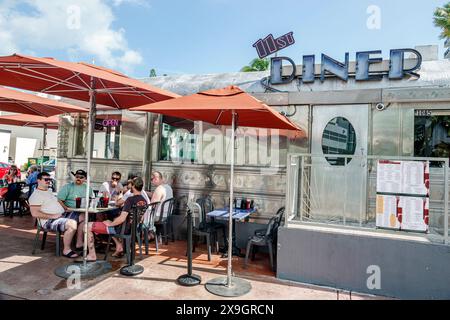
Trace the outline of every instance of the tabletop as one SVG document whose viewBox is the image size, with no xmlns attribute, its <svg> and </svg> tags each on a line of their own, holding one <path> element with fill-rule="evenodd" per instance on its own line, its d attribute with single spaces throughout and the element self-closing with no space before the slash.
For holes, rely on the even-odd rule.
<svg viewBox="0 0 450 320">
<path fill-rule="evenodd" d="M 236 220 L 242 220 L 246 218 L 253 213 L 256 212 L 256 209 L 234 209 L 233 212 L 232 218 Z M 228 207 L 223 209 L 217 209 L 206 214 L 209 217 L 220 219 L 228 219 L 229 215 L 229 211 Z"/>
<path fill-rule="evenodd" d="M 107 208 L 88 208 L 88 213 L 101 213 L 113 210 L 118 209 L 118 208 L 114 206 L 110 206 Z M 85 212 L 85 208 L 69 208 L 70 211 L 83 213 Z"/>
</svg>

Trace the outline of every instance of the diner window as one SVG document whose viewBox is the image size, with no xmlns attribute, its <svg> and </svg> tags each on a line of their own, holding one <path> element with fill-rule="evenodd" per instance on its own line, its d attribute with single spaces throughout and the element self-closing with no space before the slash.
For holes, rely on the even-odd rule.
<svg viewBox="0 0 450 320">
<path fill-rule="evenodd" d="M 196 124 L 194 121 L 166 116 L 162 117 L 159 160 L 170 161 L 184 163 L 197 163 L 197 140 L 198 136 L 196 128 Z"/>
<path fill-rule="evenodd" d="M 120 147 L 120 137 L 121 133 L 122 119 L 121 115 L 98 115 L 95 120 L 94 139 L 93 154 L 93 158 L 112 159 L 119 159 Z"/>
<path fill-rule="evenodd" d="M 336 117 L 328 122 L 323 132 L 322 141 L 322 150 L 324 154 L 354 155 L 356 147 L 356 134 L 353 126 L 346 118 L 340 117 Z M 345 165 L 345 158 L 326 157 L 326 159 L 331 165 L 340 166 Z M 351 162 L 351 158 L 347 159 L 347 163 Z"/>
<path fill-rule="evenodd" d="M 441 111 L 415 110 L 414 133 L 414 156 L 421 157 L 431 157 L 450 158 L 450 112 L 446 111 Z M 439 166 L 442 164 L 438 162 L 431 162 L 430 166 Z"/>
<path fill-rule="evenodd" d="M 139 161 L 143 160 L 143 148 L 145 136 L 143 133 L 146 129 L 147 124 L 145 115 L 141 113 L 134 113 L 127 110 L 122 111 L 100 112 L 97 114 L 93 138 L 93 158 Z M 78 157 L 86 157 L 87 147 L 87 114 L 82 114 L 74 119 L 72 134 L 74 139 L 73 156 Z"/>
</svg>

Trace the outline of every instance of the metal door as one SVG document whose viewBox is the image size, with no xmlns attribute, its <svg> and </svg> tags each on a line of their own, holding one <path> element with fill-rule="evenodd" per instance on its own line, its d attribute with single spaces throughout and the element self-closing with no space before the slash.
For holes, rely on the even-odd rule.
<svg viewBox="0 0 450 320">
<path fill-rule="evenodd" d="M 366 211 L 366 183 L 367 179 L 366 168 L 367 161 L 364 157 L 348 158 L 337 157 L 313 156 L 328 154 L 341 154 L 360 156 L 367 156 L 368 136 L 368 119 L 369 105 L 337 105 L 335 106 L 313 106 L 313 113 L 311 154 L 312 152 L 309 188 L 309 218 L 316 221 L 352 224 L 360 222 Z"/>
</svg>

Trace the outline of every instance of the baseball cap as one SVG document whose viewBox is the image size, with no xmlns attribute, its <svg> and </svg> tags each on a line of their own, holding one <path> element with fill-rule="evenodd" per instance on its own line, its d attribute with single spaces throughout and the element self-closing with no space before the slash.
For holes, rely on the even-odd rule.
<svg viewBox="0 0 450 320">
<path fill-rule="evenodd" d="M 87 175 L 86 171 L 85 171 L 81 169 L 77 170 L 74 174 L 74 172 L 70 172 L 73 173 L 71 174 L 75 176 L 77 175 L 81 175 L 85 177 L 87 177 Z"/>
</svg>

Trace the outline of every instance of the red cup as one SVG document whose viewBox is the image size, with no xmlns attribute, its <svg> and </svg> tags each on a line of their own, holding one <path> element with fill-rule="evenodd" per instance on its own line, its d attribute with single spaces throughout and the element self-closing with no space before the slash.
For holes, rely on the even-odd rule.
<svg viewBox="0 0 450 320">
<path fill-rule="evenodd" d="M 76 203 L 76 208 L 80 208 L 81 206 L 81 197 L 78 197 L 75 199 Z"/>
<path fill-rule="evenodd" d="M 103 197 L 103 207 L 106 208 L 108 207 L 109 202 L 109 198 L 107 197 Z"/>
</svg>

